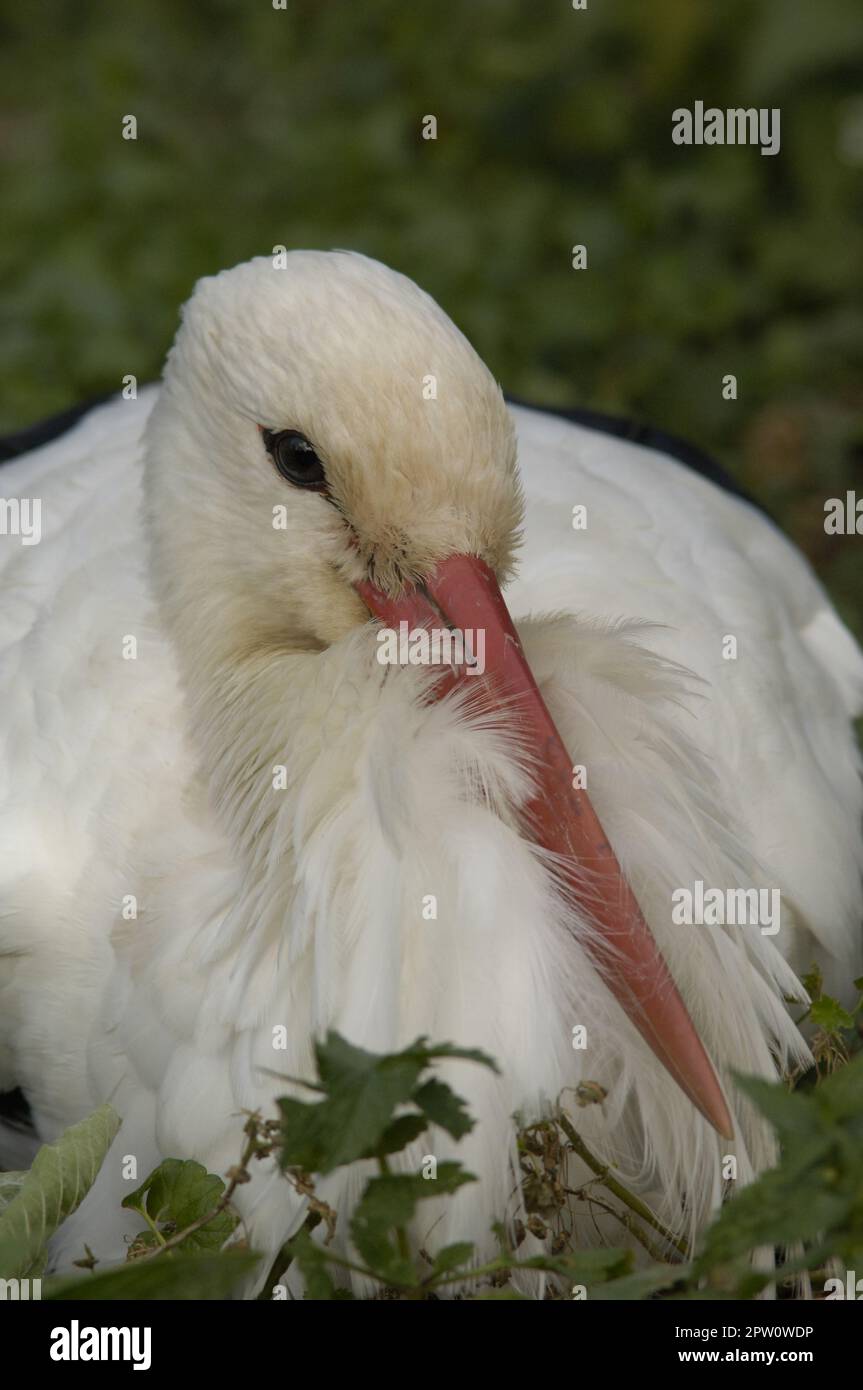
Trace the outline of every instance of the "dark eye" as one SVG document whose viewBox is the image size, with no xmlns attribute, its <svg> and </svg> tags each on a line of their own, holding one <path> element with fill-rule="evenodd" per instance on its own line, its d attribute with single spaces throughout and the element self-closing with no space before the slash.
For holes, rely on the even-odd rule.
<svg viewBox="0 0 863 1390">
<path fill-rule="evenodd" d="M 299 432 L 290 430 L 275 433 L 264 429 L 263 434 L 265 445 L 279 473 L 295 486 L 320 491 L 326 489 L 327 483 L 323 464 L 310 441 Z"/>
</svg>

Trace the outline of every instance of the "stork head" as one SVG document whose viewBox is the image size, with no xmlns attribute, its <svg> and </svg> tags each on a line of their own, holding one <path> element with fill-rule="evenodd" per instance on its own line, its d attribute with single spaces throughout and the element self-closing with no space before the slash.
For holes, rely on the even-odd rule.
<svg viewBox="0 0 863 1390">
<path fill-rule="evenodd" d="M 185 309 L 151 430 L 149 497 L 160 571 L 178 599 L 191 580 L 219 599 L 221 631 L 247 651 L 250 642 L 319 650 L 369 616 L 353 584 L 365 578 L 393 596 L 426 577 L 449 553 L 475 554 L 502 580 L 510 569 L 522 511 L 513 427 L 498 386 L 470 344 L 431 298 L 405 277 L 359 254 L 298 251 L 278 261 L 263 257 L 200 282 Z M 194 554 L 194 576 L 186 559 Z"/>
<path fill-rule="evenodd" d="M 318 652 L 373 616 L 393 624 L 483 630 L 488 693 L 513 720 L 535 774 L 536 794 L 524 811 L 526 832 L 548 853 L 566 890 L 582 894 L 588 881 L 597 930 L 594 951 L 607 983 L 672 1075 L 719 1129 L 729 1134 L 730 1120 L 717 1079 L 585 792 L 573 788 L 572 765 L 530 671 L 499 587 L 510 569 L 522 512 L 513 428 L 498 387 L 477 354 L 438 306 L 409 280 L 360 255 L 294 251 L 281 261 L 261 258 L 200 283 L 186 308 L 148 434 L 147 498 L 154 581 L 189 685 L 201 670 L 230 687 L 232 668 L 251 658 L 255 668 L 277 654 Z M 470 676 L 463 670 L 440 680 L 437 693 Z"/>
</svg>

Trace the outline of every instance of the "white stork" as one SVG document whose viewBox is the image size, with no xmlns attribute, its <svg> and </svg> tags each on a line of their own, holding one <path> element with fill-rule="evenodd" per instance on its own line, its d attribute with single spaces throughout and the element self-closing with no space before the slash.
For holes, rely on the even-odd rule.
<svg viewBox="0 0 863 1390">
<path fill-rule="evenodd" d="M 100 1259 L 121 1259 L 139 1220 L 121 1211 L 124 1154 L 137 1157 L 139 1180 L 165 1156 L 195 1158 L 217 1173 L 237 1160 L 241 1108 L 271 1110 L 281 1074 L 313 1076 L 312 1039 L 329 1026 L 370 1050 L 394 1050 L 422 1034 L 484 1048 L 499 1060 L 501 1077 L 455 1062 L 447 1076 L 479 1121 L 458 1149 L 437 1133 L 432 1153 L 461 1158 L 482 1180 L 424 1212 L 414 1238 L 429 1248 L 469 1238 L 488 1256 L 492 1221 L 517 1214 L 513 1114 L 534 1118 L 583 1080 L 600 1083 L 608 1099 L 577 1112 L 579 1130 L 676 1232 L 697 1233 L 722 1197 L 721 1158 L 736 1154 L 741 1182 L 773 1160 L 772 1139 L 733 1086 L 732 1070 L 772 1077 L 808 1054 L 783 998 L 804 995 L 796 977 L 817 956 L 836 993 L 860 970 L 862 782 L 851 722 L 863 703 L 863 657 L 804 560 L 758 510 L 661 452 L 528 408 L 509 409 L 488 370 L 446 314 L 409 280 L 360 254 L 293 252 L 282 269 L 263 257 L 198 283 L 159 386 L 94 408 L 67 432 L 9 463 L 0 473 L 1 496 L 41 501 L 41 537 L 0 536 L 0 1091 L 21 1088 L 44 1141 L 110 1098 L 124 1122 L 94 1189 L 55 1243 L 54 1267 L 65 1269 L 87 1242 Z M 382 664 L 375 619 L 483 631 L 486 674 Z M 777 889 L 780 927 L 675 923 L 672 894 L 700 883 L 710 890 Z M 304 1217 L 301 1199 L 265 1164 L 236 1196 L 252 1247 L 271 1257 Z M 362 1178 L 340 1169 L 318 1189 L 340 1212 L 338 1249 Z M 21 1136 L 0 1132 L 0 1165 Z"/>
</svg>

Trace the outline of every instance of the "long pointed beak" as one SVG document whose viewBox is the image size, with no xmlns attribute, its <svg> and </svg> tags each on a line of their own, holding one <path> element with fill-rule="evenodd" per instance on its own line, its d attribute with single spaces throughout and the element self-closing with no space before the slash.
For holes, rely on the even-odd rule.
<svg viewBox="0 0 863 1390">
<path fill-rule="evenodd" d="M 573 787 L 573 765 L 539 691 L 494 574 L 480 558 L 458 554 L 441 562 L 422 588 L 411 588 L 394 600 L 366 581 L 355 586 L 372 614 L 394 629 L 405 621 L 411 630 L 448 626 L 463 632 L 484 632 L 485 675 L 495 695 L 510 709 L 536 765 L 536 793 L 523 813 L 534 841 L 556 856 L 559 879 L 575 901 L 580 898 L 597 928 L 596 939 L 587 947 L 613 995 L 678 1085 L 720 1134 L 733 1139 L 733 1126 L 721 1086 L 671 975 L 584 790 Z M 477 681 L 462 668 L 449 672 L 435 689 L 438 697 L 464 680 Z M 589 887 L 589 902 L 584 901 L 586 883 Z"/>
</svg>

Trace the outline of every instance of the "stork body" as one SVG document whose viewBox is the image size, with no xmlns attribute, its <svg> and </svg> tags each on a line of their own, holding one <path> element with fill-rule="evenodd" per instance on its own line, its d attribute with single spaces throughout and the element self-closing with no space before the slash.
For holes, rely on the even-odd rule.
<svg viewBox="0 0 863 1390">
<path fill-rule="evenodd" d="M 268 1111 L 285 1086 L 271 1074 L 312 1075 L 312 1039 L 329 1026 L 370 1050 L 392 1050 L 421 1034 L 487 1049 L 503 1075 L 454 1063 L 448 1076 L 479 1122 L 456 1151 L 482 1182 L 425 1211 L 415 1238 L 430 1248 L 472 1237 L 487 1254 L 492 1222 L 518 1213 L 512 1114 L 532 1118 L 582 1080 L 599 1082 L 608 1099 L 577 1113 L 580 1132 L 678 1230 L 692 1234 L 720 1200 L 722 1154 L 737 1154 L 741 1181 L 774 1159 L 770 1136 L 734 1095 L 732 1070 L 771 1076 L 807 1054 L 782 997 L 804 997 L 796 977 L 817 957 L 837 993 L 859 971 L 863 800 L 851 720 L 863 705 L 863 658 L 804 561 L 761 514 L 664 455 L 526 408 L 506 412 L 481 362 L 437 307 L 401 277 L 359 257 L 294 252 L 286 280 L 264 260 L 201 284 L 160 387 L 95 408 L 67 434 L 2 468 L 2 495 L 42 499 L 42 542 L 29 547 L 6 535 L 0 546 L 0 1090 L 21 1086 L 44 1141 L 110 1098 L 124 1123 L 92 1193 L 55 1242 L 54 1266 L 65 1269 L 87 1242 L 100 1258 L 124 1258 L 123 1155 L 136 1155 L 139 1180 L 163 1157 L 193 1157 L 218 1173 L 237 1160 L 242 1108 Z M 380 665 L 375 630 L 353 586 L 362 574 L 395 592 L 402 564 L 419 577 L 451 550 L 480 556 L 500 577 L 537 683 L 727 1094 L 736 1137 L 719 1138 L 648 1047 L 597 968 L 589 903 L 572 903 L 519 819 L 534 775 L 506 712 L 458 691 L 434 700 L 427 670 Z M 672 895 L 696 885 L 780 891 L 780 926 L 675 924 Z M 265 1164 L 237 1198 L 253 1247 L 271 1257 L 304 1216 L 301 1201 Z M 312 440 L 327 465 L 331 499 L 293 488 L 270 464 L 260 437 L 287 427 Z M 336 1172 L 318 1190 L 340 1211 L 340 1241 L 363 1175 Z M 512 559 L 521 506 L 509 424 L 514 421 L 525 504 L 523 541 Z M 403 1161 L 450 1156 L 453 1144 L 438 1133 Z M 423 400 L 422 380 L 437 377 L 438 400 Z"/>
</svg>

